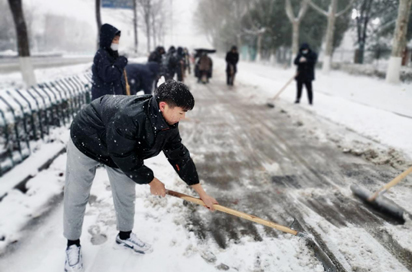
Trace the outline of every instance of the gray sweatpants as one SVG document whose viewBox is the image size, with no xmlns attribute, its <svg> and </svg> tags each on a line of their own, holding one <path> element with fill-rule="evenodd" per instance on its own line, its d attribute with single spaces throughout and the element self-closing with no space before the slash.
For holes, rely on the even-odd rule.
<svg viewBox="0 0 412 280">
<path fill-rule="evenodd" d="M 67 158 L 66 173 L 64 193 L 64 237 L 70 240 L 75 240 L 80 239 L 86 206 L 90 195 L 90 191 L 95 175 L 97 167 L 99 163 L 85 155 L 76 148 L 70 138 L 67 149 Z M 112 191 L 117 221 L 117 230 L 122 231 L 129 231 L 133 230 L 135 209 L 135 182 L 123 173 L 120 169 L 116 169 L 106 166 L 106 168 Z"/>
</svg>

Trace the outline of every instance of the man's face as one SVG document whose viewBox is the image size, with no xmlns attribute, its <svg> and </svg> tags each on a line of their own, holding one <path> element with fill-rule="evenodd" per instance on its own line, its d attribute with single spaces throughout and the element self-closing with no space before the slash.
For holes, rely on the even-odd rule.
<svg viewBox="0 0 412 280">
<path fill-rule="evenodd" d="M 169 125 L 173 125 L 177 123 L 181 120 L 185 118 L 185 114 L 187 111 L 180 107 L 170 107 L 167 103 L 163 101 L 159 103 L 160 112 L 161 111 L 164 118 Z"/>
</svg>

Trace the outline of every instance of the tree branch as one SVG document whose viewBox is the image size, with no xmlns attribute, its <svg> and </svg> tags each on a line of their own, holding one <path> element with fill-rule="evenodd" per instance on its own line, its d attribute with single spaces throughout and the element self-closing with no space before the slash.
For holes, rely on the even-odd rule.
<svg viewBox="0 0 412 280">
<path fill-rule="evenodd" d="M 351 0 L 347 7 L 343 10 L 342 11 L 337 13 L 336 16 L 337 17 L 339 17 L 345 13 L 351 8 L 354 1 L 355 0 Z"/>
<path fill-rule="evenodd" d="M 297 20 L 299 23 L 305 14 L 308 8 L 308 1 L 311 1 L 309 0 L 303 0 L 301 3 L 300 11 L 299 12 L 298 16 L 296 20 Z"/>
<path fill-rule="evenodd" d="M 316 10 L 316 11 L 325 16 L 328 17 L 329 13 L 325 11 L 318 6 L 310 0 L 309 1 L 310 6 Z"/>
</svg>

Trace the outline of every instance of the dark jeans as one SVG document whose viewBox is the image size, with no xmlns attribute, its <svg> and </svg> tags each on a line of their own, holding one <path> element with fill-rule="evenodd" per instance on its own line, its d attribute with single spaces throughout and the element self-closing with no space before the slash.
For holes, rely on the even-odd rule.
<svg viewBox="0 0 412 280">
<path fill-rule="evenodd" d="M 235 77 L 235 73 L 231 74 L 229 72 L 225 73 L 227 74 L 227 85 L 231 85 L 233 86 L 234 79 Z"/>
<path fill-rule="evenodd" d="M 305 86 L 307 91 L 309 103 L 312 104 L 313 102 L 313 95 L 312 86 L 312 82 L 310 81 L 305 82 L 297 80 L 297 96 L 296 100 L 299 101 L 300 101 L 302 93 L 303 83 Z"/>
</svg>

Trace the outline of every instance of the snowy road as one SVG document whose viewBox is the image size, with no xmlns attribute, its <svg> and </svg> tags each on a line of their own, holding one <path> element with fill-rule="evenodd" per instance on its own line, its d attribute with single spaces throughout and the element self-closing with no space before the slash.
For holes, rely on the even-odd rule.
<svg viewBox="0 0 412 280">
<path fill-rule="evenodd" d="M 288 112 L 300 109 L 279 100 L 275 109 L 270 109 L 256 99 L 260 93 L 257 87 L 240 82 L 231 90 L 225 85 L 223 64 L 215 62 L 217 66 L 210 84 L 197 84 L 192 76 L 187 82 L 196 99 L 195 108 L 180 125 L 181 135 L 195 162 L 202 182 L 208 193 L 214 196 L 222 205 L 288 226 L 295 216 L 309 233 L 313 235 L 325 254 L 330 258 L 336 270 L 345 271 L 412 271 L 411 221 L 403 225 L 372 212 L 352 196 L 349 188 L 351 184 L 358 184 L 375 190 L 399 173 L 388 165 L 377 166 L 362 158 L 343 151 L 327 137 L 319 136 L 332 133 L 351 138 L 363 138 L 353 132 L 319 117 L 310 110 L 304 112 L 304 118 L 297 118 Z M 201 207 L 185 204 L 175 198 L 160 199 L 150 195 L 147 186 L 137 186 L 135 227 L 139 237 L 154 244 L 154 252 L 146 256 L 139 256 L 116 248 L 114 241 L 116 233 L 112 199 L 107 177 L 103 169 L 99 169 L 93 188 L 83 230 L 82 243 L 86 271 L 214 271 L 218 270 L 241 271 L 323 271 L 324 267 L 304 241 L 292 236 L 221 213 L 211 213 Z M 63 267 L 65 241 L 62 236 L 62 215 L 61 198 L 56 198 L 53 209 L 49 214 L 26 228 L 21 239 L 0 256 L 0 271 L 61 271 Z M 170 189 L 194 195 L 178 178 L 162 155 L 147 162 L 155 173 Z M 392 196 L 404 198 L 400 201 L 411 202 L 412 196 L 406 184 L 400 184 Z M 64 171 L 64 154 L 52 168 L 50 176 Z"/>
</svg>

